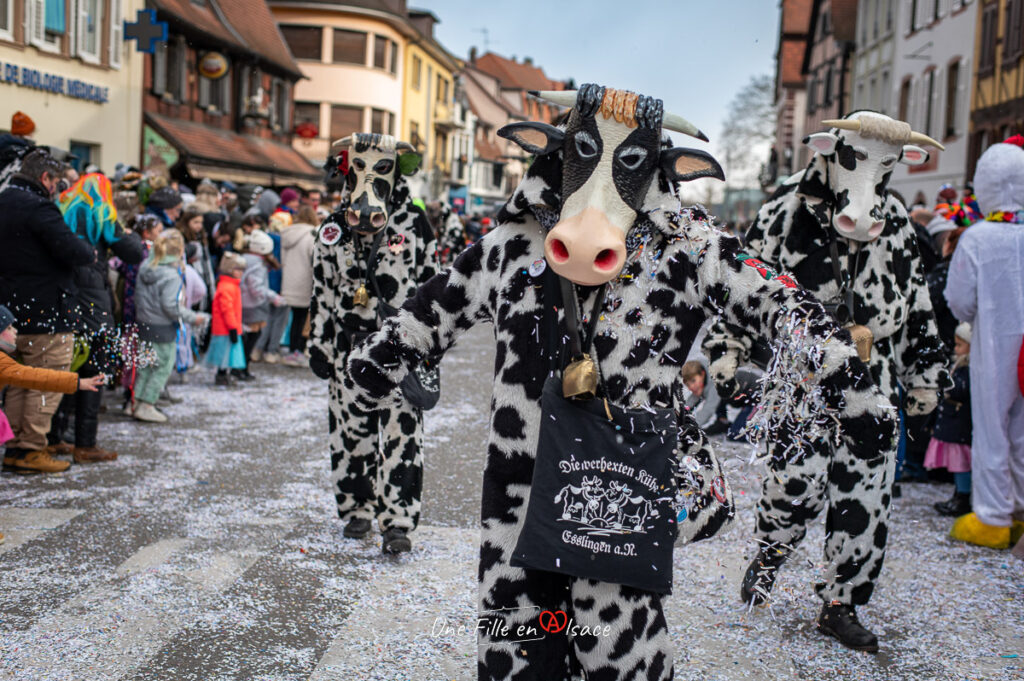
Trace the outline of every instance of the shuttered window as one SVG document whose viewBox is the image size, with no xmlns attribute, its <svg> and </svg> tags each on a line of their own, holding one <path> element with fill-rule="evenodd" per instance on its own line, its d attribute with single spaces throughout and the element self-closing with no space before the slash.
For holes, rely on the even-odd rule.
<svg viewBox="0 0 1024 681">
<path fill-rule="evenodd" d="M 357 132 L 363 132 L 363 109 L 359 107 L 353 107 L 338 105 L 331 106 L 331 140 L 339 139 Z"/>
<path fill-rule="evenodd" d="M 998 17 L 998 3 L 993 3 L 984 7 L 982 11 L 982 24 L 978 71 L 979 78 L 989 75 L 994 71 L 995 57 L 995 45 Z"/>
<path fill-rule="evenodd" d="M 366 53 L 367 33 L 338 29 L 334 29 L 333 63 L 366 64 Z"/>
<path fill-rule="evenodd" d="M 1006 66 L 1018 60 L 1024 52 L 1024 0 L 1007 0 L 1005 15 L 1005 26 L 1003 44 L 1003 61 Z"/>
<path fill-rule="evenodd" d="M 280 30 L 293 55 L 297 59 L 304 59 L 321 61 L 322 55 L 322 28 L 313 26 L 303 26 L 281 25 Z"/>
<path fill-rule="evenodd" d="M 108 62 L 113 68 L 120 68 L 122 61 L 123 41 L 123 24 L 124 20 L 122 6 L 122 0 L 110 0 L 110 38 Z"/>
</svg>

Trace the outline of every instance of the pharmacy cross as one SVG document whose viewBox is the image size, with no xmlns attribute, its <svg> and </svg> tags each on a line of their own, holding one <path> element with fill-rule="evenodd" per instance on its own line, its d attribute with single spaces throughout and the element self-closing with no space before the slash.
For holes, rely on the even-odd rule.
<svg viewBox="0 0 1024 681">
<path fill-rule="evenodd" d="M 126 21 L 123 29 L 125 40 L 136 39 L 138 51 L 153 54 L 157 43 L 166 42 L 168 37 L 168 23 L 156 21 L 156 9 L 140 9 L 137 13 L 137 22 L 133 24 Z"/>
</svg>

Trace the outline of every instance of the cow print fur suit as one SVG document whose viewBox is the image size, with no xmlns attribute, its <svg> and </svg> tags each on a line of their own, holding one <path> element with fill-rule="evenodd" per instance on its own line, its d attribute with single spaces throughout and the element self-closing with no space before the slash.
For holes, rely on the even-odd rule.
<svg viewBox="0 0 1024 681">
<path fill-rule="evenodd" d="M 398 315 L 350 355 L 344 385 L 362 405 L 385 398 L 420 357 L 446 350 L 461 333 L 480 322 L 493 322 L 496 354 L 488 449 L 483 481 L 478 605 L 481 617 L 502 622 L 511 632 L 509 638 L 481 632 L 478 662 L 480 680 L 557 681 L 584 672 L 587 679 L 671 679 L 673 655 L 663 610 L 664 597 L 634 588 L 510 566 L 510 560 L 527 509 L 541 418 L 540 397 L 550 363 L 543 353 L 543 277 L 530 275 L 530 264 L 544 257 L 544 239 L 560 210 L 561 152 L 538 157 L 498 217 L 498 227 L 466 250 L 447 271 L 422 286 Z M 706 316 L 722 313 L 735 323 L 772 335 L 778 317 L 797 311 L 809 317 L 817 334 L 837 331 L 821 307 L 804 292 L 767 279 L 735 258 L 740 244 L 711 228 L 701 212 L 681 211 L 676 191 L 658 175 L 652 184 L 639 216 L 627 235 L 627 260 L 621 275 L 609 283 L 593 347 L 609 402 L 626 408 L 671 407 L 682 364 Z M 850 345 L 834 340 L 825 345 L 830 370 L 817 374 L 834 399 L 846 392 L 841 419 L 862 457 L 870 458 L 893 437 L 894 422 L 875 407 L 880 399 Z M 570 635 L 568 628 L 534 641 L 519 642 L 512 635 L 520 624 L 537 626 L 539 612 L 564 610 L 579 627 L 607 628 L 608 635 Z M 582 289 L 580 309 L 591 310 L 598 289 Z"/>
<path fill-rule="evenodd" d="M 832 212 L 839 200 L 828 186 L 828 159 L 816 153 L 806 170 L 787 181 L 761 209 L 746 236 L 746 253 L 793 275 L 797 282 L 826 304 L 841 302 L 830 253 L 830 240 L 836 238 L 841 267 L 853 278 L 854 322 L 870 327 L 875 339 L 869 366 L 873 380 L 892 405 L 899 405 L 898 383 L 906 393 L 918 388 L 936 390 L 946 382 L 945 360 L 917 250 L 916 237 L 903 206 L 888 191 L 882 208 L 885 225 L 877 240 L 860 244 L 837 236 L 831 224 Z M 884 560 L 896 451 L 884 450 L 877 459 L 863 460 L 842 445 L 837 448 L 818 442 L 799 457 L 770 456 L 769 465 L 774 473 L 766 476 L 757 512 L 756 537 L 758 544 L 788 553 L 803 539 L 808 524 L 827 506 L 825 556 L 827 567 L 824 581 L 815 586 L 822 600 L 854 606 L 868 602 Z M 750 353 L 752 336 L 724 319 L 717 319 L 702 345 L 712 364 L 726 353 L 735 353 L 742 363 Z M 851 253 L 851 244 L 860 245 L 861 254 Z"/>
<path fill-rule="evenodd" d="M 373 235 L 359 235 L 345 224 L 346 203 L 320 226 L 321 237 L 325 230 L 340 230 L 340 239 L 331 245 L 318 238 L 314 252 L 310 353 L 330 365 L 329 402 L 329 443 L 334 491 L 341 519 L 377 517 L 382 531 L 395 527 L 414 530 L 419 520 L 422 484 L 422 412 L 400 399 L 388 408 L 360 406 L 348 398 L 340 383 L 341 372 L 350 351 L 349 336 L 377 330 L 377 298 L 368 282 L 371 294 L 368 308 L 354 304 L 353 295 L 365 279 Z M 397 307 L 423 283 L 436 274 L 436 240 L 425 214 L 411 202 L 407 183 L 396 169 L 384 237 L 377 253 L 376 278 L 385 303 Z"/>
</svg>

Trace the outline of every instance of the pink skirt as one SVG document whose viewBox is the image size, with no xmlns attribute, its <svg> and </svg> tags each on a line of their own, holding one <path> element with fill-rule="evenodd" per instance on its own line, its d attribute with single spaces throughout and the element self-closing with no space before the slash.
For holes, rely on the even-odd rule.
<svg viewBox="0 0 1024 681">
<path fill-rule="evenodd" d="M 2 444 L 14 438 L 14 434 L 7 418 L 3 411 L 0 409 L 0 444 Z"/>
<path fill-rule="evenodd" d="M 924 468 L 935 469 L 944 468 L 953 473 L 971 472 L 971 445 L 951 443 L 932 438 L 929 443 L 924 460 Z"/>
</svg>

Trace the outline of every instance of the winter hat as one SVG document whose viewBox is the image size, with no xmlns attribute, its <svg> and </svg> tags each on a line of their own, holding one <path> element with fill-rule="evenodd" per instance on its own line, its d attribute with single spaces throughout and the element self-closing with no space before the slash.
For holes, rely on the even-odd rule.
<svg viewBox="0 0 1024 681">
<path fill-rule="evenodd" d="M 298 192 L 291 188 L 285 188 L 280 195 L 280 201 L 281 205 L 285 205 L 291 202 L 300 198 Z"/>
<path fill-rule="evenodd" d="M 967 343 L 971 343 L 971 335 L 972 331 L 971 326 L 968 322 L 962 322 L 955 328 L 955 336 Z"/>
<path fill-rule="evenodd" d="M 261 230 L 255 230 L 247 236 L 247 250 L 258 255 L 270 255 L 273 251 L 273 241 L 267 233 Z"/>
<path fill-rule="evenodd" d="M 246 268 L 246 260 L 240 255 L 233 252 L 225 252 L 222 257 L 219 264 L 218 271 L 223 274 L 228 274 L 233 270 Z"/>
<path fill-rule="evenodd" d="M 182 204 L 182 199 L 180 194 L 172 188 L 165 186 L 153 191 L 146 205 L 163 210 L 171 209 Z"/>
<path fill-rule="evenodd" d="M 12 116 L 11 123 L 11 134 L 18 136 L 27 136 L 32 134 L 36 128 L 34 121 L 26 114 L 20 111 L 16 111 Z"/>
<path fill-rule="evenodd" d="M 925 227 L 930 237 L 934 237 L 941 233 L 952 231 L 957 229 L 957 225 L 949 219 L 941 212 L 937 212 L 931 220 Z"/>
<path fill-rule="evenodd" d="M 15 323 L 16 319 L 14 315 L 6 306 L 0 305 L 0 332 L 6 331 L 8 327 L 9 327 Z"/>
</svg>

